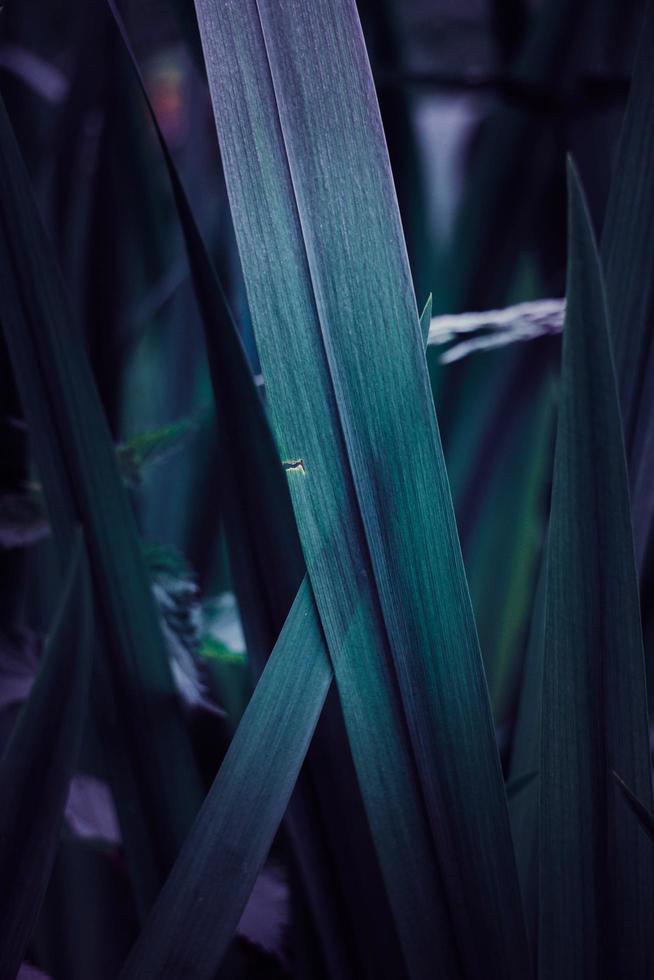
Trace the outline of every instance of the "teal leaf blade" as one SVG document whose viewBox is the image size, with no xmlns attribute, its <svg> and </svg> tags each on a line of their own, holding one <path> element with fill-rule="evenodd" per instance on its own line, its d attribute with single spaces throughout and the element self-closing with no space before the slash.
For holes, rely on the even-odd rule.
<svg viewBox="0 0 654 980">
<path fill-rule="evenodd" d="M 204 805 L 141 934 L 121 973 L 121 980 L 133 980 L 147 976 L 182 976 L 202 980 L 213 978 L 224 955 L 284 813 L 324 703 L 333 675 L 309 583 L 304 579 L 278 641 L 263 672 Z"/>
<path fill-rule="evenodd" d="M 83 529 L 92 571 L 99 681 L 93 703 L 98 726 L 108 734 L 103 741 L 134 889 L 142 913 L 155 897 L 199 806 L 202 792 L 189 739 L 176 695 L 131 507 L 119 474 L 114 448 L 80 335 L 74 326 L 64 285 L 4 105 L 0 102 L 0 318 L 22 402 L 60 560 L 65 560 L 77 524 Z"/>
<path fill-rule="evenodd" d="M 228 517 L 226 530 L 244 623 L 248 649 L 260 670 L 282 626 L 305 571 L 287 485 L 261 401 L 227 300 L 203 241 L 182 181 L 157 120 L 123 22 L 113 0 L 106 0 L 143 94 L 169 176 L 204 329 L 216 412 L 218 445 L 221 465 L 221 494 Z M 266 502 L 266 511 L 274 515 L 275 520 L 267 520 L 261 509 L 262 497 Z M 271 565 L 275 568 L 275 575 L 266 574 Z"/>
<path fill-rule="evenodd" d="M 276 641 L 305 572 L 305 568 L 285 473 L 231 312 L 201 236 L 181 178 L 160 129 L 123 24 L 112 0 L 107 1 L 136 74 L 155 128 L 172 187 L 204 329 L 216 411 L 216 436 L 220 459 L 221 489 L 231 567 L 243 621 L 248 653 L 258 675 Z M 344 979 L 360 975 L 364 970 L 378 977 L 398 977 L 404 967 L 359 792 L 336 695 L 327 700 L 285 821 L 301 881 L 319 934 L 322 954 L 332 976 Z M 342 813 L 347 812 L 351 833 L 345 841 L 339 833 Z M 354 945 L 349 939 L 348 915 L 357 915 L 358 925 Z M 376 749 L 382 765 L 384 745 Z"/>
<path fill-rule="evenodd" d="M 626 821 L 612 770 L 620 771 L 641 799 L 651 806 L 647 710 L 637 581 L 630 527 L 629 491 L 601 268 L 585 202 L 573 167 L 569 169 L 569 251 L 567 307 L 548 552 L 541 738 L 539 856 L 539 977 L 543 979 L 602 975 L 635 978 L 650 975 L 653 907 L 651 847 L 636 823 Z"/>
<path fill-rule="evenodd" d="M 442 937 L 455 936 L 442 972 L 457 971 L 460 955 L 470 976 L 485 976 L 489 957 L 505 976 L 529 976 L 530 968 L 506 805 L 487 694 L 456 533 L 424 359 L 424 349 L 370 73 L 354 7 L 348 1 L 310 7 L 295 2 L 218 4 L 196 2 L 233 215 L 274 426 L 283 459 L 303 462 L 287 472 L 307 566 L 328 643 L 355 759 L 357 698 L 376 711 L 397 753 L 406 755 L 410 794 L 397 812 L 388 808 L 376 825 L 375 838 L 412 976 L 429 976 L 442 955 Z M 421 914 L 407 921 L 416 886 L 394 869 L 416 858 L 399 850 L 393 832 L 406 844 L 407 812 L 418 826 L 430 818 L 419 880 L 433 895 L 433 908 L 415 902 Z M 355 608 L 360 620 L 357 664 L 350 664 L 342 644 Z M 362 791 L 371 769 L 364 752 L 357 762 Z M 366 799 L 371 825 L 380 799 L 370 792 Z M 473 923 L 479 941 L 474 949 L 467 940 Z M 434 892 L 436 866 L 443 879 Z"/>
<path fill-rule="evenodd" d="M 541 753 L 541 716 L 544 646 L 545 600 L 547 577 L 547 547 L 544 548 L 532 609 L 519 702 L 516 717 L 509 772 L 510 781 L 517 781 L 540 765 Z M 524 793 L 511 802 L 511 821 L 523 902 L 532 948 L 536 949 L 538 929 L 538 863 L 539 802 L 537 793 Z"/>
<path fill-rule="evenodd" d="M 615 163 L 601 241 L 601 251 L 618 383 L 624 424 L 625 442 L 630 474 L 634 542 L 638 564 L 642 566 L 654 511 L 654 418 L 651 408 L 654 391 L 654 350 L 651 343 L 654 314 L 654 183 L 651 178 L 654 160 L 654 3 L 648 1 L 645 9 L 632 81 Z"/>
<path fill-rule="evenodd" d="M 37 920 L 48 882 L 60 833 L 69 786 L 77 762 L 87 708 L 92 659 L 91 599 L 88 581 L 88 567 L 81 536 L 77 534 L 63 585 L 60 603 L 30 695 L 19 716 L 0 762 L 0 877 L 3 883 L 0 899 L 0 979 L 14 980 Z"/>
</svg>

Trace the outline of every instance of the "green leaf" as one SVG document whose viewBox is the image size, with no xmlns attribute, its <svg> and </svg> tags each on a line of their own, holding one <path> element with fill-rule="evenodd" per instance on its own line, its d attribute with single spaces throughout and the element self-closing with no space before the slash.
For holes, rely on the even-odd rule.
<svg viewBox="0 0 654 980">
<path fill-rule="evenodd" d="M 236 582 L 249 652 L 261 669 L 281 628 L 304 574 L 304 566 L 288 491 L 279 458 L 237 328 L 201 236 L 180 177 L 155 116 L 121 19 L 112 0 L 107 1 L 143 93 L 163 155 L 179 216 L 196 297 L 204 326 L 217 420 L 222 503 L 228 517 L 225 523 L 233 574 Z M 271 565 L 276 568 L 274 576 L 267 572 Z M 262 518 L 262 499 L 267 513 Z"/>
<path fill-rule="evenodd" d="M 126 886 L 124 867 L 113 847 L 91 840 L 62 834 L 39 920 L 30 945 L 31 955 L 36 962 L 45 965 L 53 978 L 64 977 L 69 980 L 115 980 L 133 941 L 133 932 L 136 913 Z"/>
<path fill-rule="evenodd" d="M 132 511 L 117 468 L 115 453 L 81 339 L 73 325 L 66 294 L 5 109 L 0 102 L 0 316 L 29 430 L 60 560 L 65 559 L 77 523 L 83 527 L 93 577 L 99 673 L 94 707 L 118 808 L 128 863 L 140 911 L 144 912 L 157 893 L 199 806 L 201 790 L 189 739 L 177 700 Z"/>
<path fill-rule="evenodd" d="M 515 724 L 509 772 L 510 781 L 517 781 L 540 765 L 542 684 L 543 670 L 547 547 L 543 553 L 532 609 L 527 648 L 525 652 L 522 683 Z M 525 914 L 532 946 L 536 949 L 538 921 L 538 795 L 532 793 L 518 795 L 511 803 L 511 821 Z"/>
<path fill-rule="evenodd" d="M 651 974 L 651 926 L 654 919 L 654 853 L 635 822 L 626 821 L 612 771 L 619 771 L 641 800 L 652 807 L 647 710 L 637 580 L 631 535 L 628 482 L 602 275 L 590 220 L 576 173 L 569 167 L 569 266 L 559 416 L 554 468 L 548 559 L 540 775 L 539 976 L 542 980 L 599 976 L 644 977 Z"/>
<path fill-rule="evenodd" d="M 284 471 L 234 323 L 200 235 L 183 186 L 149 102 L 150 111 L 172 185 L 197 298 L 204 325 L 215 399 L 221 480 L 221 495 L 232 571 L 240 607 L 250 662 L 261 671 L 282 627 L 305 572 L 305 568 Z M 355 978 L 365 971 L 376 976 L 397 977 L 402 968 L 401 957 L 354 774 L 336 696 L 327 701 L 307 761 L 287 814 L 286 824 L 322 947 L 321 952 L 334 976 Z M 109 3 L 127 51 L 138 73 L 127 35 L 113 3 Z M 357 915 L 356 945 L 351 942 L 347 913 Z M 344 841 L 340 829 L 342 813 L 346 812 L 351 834 Z M 384 745 L 374 747 L 379 766 L 385 765 Z M 343 892 L 353 909 L 343 908 Z"/>
<path fill-rule="evenodd" d="M 220 4 L 198 0 L 196 4 L 232 210 L 274 428 L 282 459 L 294 463 L 287 473 L 307 567 L 330 652 L 364 800 L 411 976 L 431 976 L 437 962 L 444 976 L 457 976 L 459 955 L 469 977 L 486 976 L 490 960 L 504 976 L 529 977 L 530 969 L 502 777 L 426 370 L 423 345 L 372 81 L 354 5 L 347 0 L 309 5 L 296 1 Z M 343 648 L 345 632 L 354 642 Z"/>
<path fill-rule="evenodd" d="M 87 707 L 92 658 L 91 604 L 88 583 L 88 570 L 81 535 L 77 534 L 68 566 L 59 607 L 31 693 L 18 718 L 0 763 L 0 878 L 3 882 L 0 903 L 0 980 L 14 980 L 34 928 L 52 869 L 70 783 L 77 762 Z"/>
<path fill-rule="evenodd" d="M 544 514 L 551 472 L 555 410 L 554 387 L 546 356 L 534 350 L 529 360 L 519 355 L 502 388 L 503 397 L 494 405 L 487 406 L 487 425 L 482 443 L 478 444 L 475 465 L 467 478 L 465 492 L 457 508 L 457 516 L 465 520 L 464 556 L 496 725 L 504 725 L 511 716 L 522 669 L 522 652 L 527 631 L 543 542 Z M 479 400 L 484 395 L 480 385 Z"/>
<path fill-rule="evenodd" d="M 159 462 L 181 449 L 198 430 L 201 420 L 200 415 L 194 415 L 154 430 L 137 434 L 116 448 L 119 467 L 127 484 L 137 484 L 141 482 L 143 468 L 147 465 Z"/>
<path fill-rule="evenodd" d="M 181 555 L 169 547 L 158 545 L 150 545 L 144 549 L 144 556 L 152 581 L 152 588 L 155 598 L 176 687 L 183 702 L 190 709 L 203 711 L 216 715 L 226 714 L 212 698 L 205 669 L 205 663 L 200 657 L 201 611 L 199 589 L 192 572 Z"/>
<path fill-rule="evenodd" d="M 654 415 L 651 409 L 654 392 L 654 352 L 651 341 L 654 318 L 654 183 L 651 178 L 654 164 L 654 5 L 651 0 L 646 5 L 632 81 L 614 168 L 601 241 L 601 252 L 624 426 L 624 435 L 630 475 L 634 540 L 638 565 L 642 564 L 654 510 Z"/>
<path fill-rule="evenodd" d="M 143 930 L 122 971 L 121 980 L 160 976 L 213 978 L 235 930 L 288 803 L 333 677 L 310 587 L 305 578 L 278 641 L 266 665 L 203 807 Z"/>
</svg>

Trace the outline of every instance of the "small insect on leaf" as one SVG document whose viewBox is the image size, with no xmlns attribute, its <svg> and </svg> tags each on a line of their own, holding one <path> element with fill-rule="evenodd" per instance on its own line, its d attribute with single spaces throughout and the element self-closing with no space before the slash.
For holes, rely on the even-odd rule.
<svg viewBox="0 0 654 980">
<path fill-rule="evenodd" d="M 303 459 L 299 459 L 285 460 L 282 463 L 283 469 L 287 471 L 300 472 L 306 474 L 306 471 Z"/>
</svg>

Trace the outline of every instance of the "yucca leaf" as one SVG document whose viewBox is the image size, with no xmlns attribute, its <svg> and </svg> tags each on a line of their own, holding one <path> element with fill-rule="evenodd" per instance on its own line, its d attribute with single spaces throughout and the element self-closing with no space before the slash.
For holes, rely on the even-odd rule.
<svg viewBox="0 0 654 980">
<path fill-rule="evenodd" d="M 485 976 L 490 958 L 500 975 L 526 977 L 530 971 L 505 800 L 486 690 L 433 411 L 416 308 L 370 73 L 354 5 L 346 0 L 317 4 L 196 1 L 231 205 L 276 436 L 287 471 L 307 567 L 331 655 L 355 762 L 411 976 L 457 975 L 459 955 L 469 976 Z M 351 657 L 342 642 L 352 635 Z"/>
<path fill-rule="evenodd" d="M 304 579 L 278 641 L 261 676 L 217 776 L 180 855 L 121 974 L 121 980 L 151 977 L 213 978 L 227 948 L 283 816 L 319 716 L 333 676 L 309 583 Z"/>
<path fill-rule="evenodd" d="M 221 493 L 232 572 L 238 596 L 249 655 L 257 674 L 261 671 L 283 625 L 305 569 L 287 484 L 267 419 L 234 322 L 200 234 L 183 185 L 150 104 L 122 21 L 111 0 L 109 5 L 144 94 L 170 178 L 206 338 L 215 402 L 221 481 Z M 290 805 L 286 821 L 300 879 L 307 895 L 330 974 L 341 979 L 366 972 L 377 977 L 397 977 L 403 965 L 355 778 L 337 701 L 334 696 L 327 701 L 298 786 Z M 354 945 L 349 939 L 343 893 L 359 921 Z M 338 828 L 345 811 L 351 833 L 344 842 Z M 321 632 L 311 639 L 318 646 L 325 641 Z"/>
<path fill-rule="evenodd" d="M 32 190 L 4 106 L 0 103 L 0 317 L 30 433 L 60 560 L 65 559 L 76 524 L 83 527 L 93 577 L 99 681 L 94 687 L 96 715 L 118 808 L 126 851 L 140 910 L 144 911 L 155 896 L 200 805 L 200 785 L 174 687 L 131 509 L 119 474 L 113 446 L 81 340 L 74 327 L 59 270 L 39 216 Z"/>
<path fill-rule="evenodd" d="M 50 875 L 61 828 L 70 781 L 77 763 L 88 699 L 93 644 L 88 569 L 81 535 L 77 535 L 69 561 L 58 611 L 45 647 L 37 678 L 19 716 L 0 762 L 0 878 L 2 885 L 0 897 L 0 980 L 14 980 L 38 916 Z"/>
<path fill-rule="evenodd" d="M 651 975 L 651 933 L 654 920 L 654 852 L 636 823 L 627 821 L 612 771 L 619 771 L 645 805 L 652 808 L 647 711 L 637 580 L 631 536 L 628 483 L 602 273 L 585 200 L 572 165 L 569 169 L 569 263 L 559 417 L 555 455 L 548 552 L 540 775 L 539 976 L 542 980 L 602 976 L 639 978 Z"/>
<path fill-rule="evenodd" d="M 654 162 L 654 3 L 647 2 L 639 39 L 639 46 L 617 154 L 601 241 L 601 252 L 624 426 L 625 442 L 630 474 L 634 542 L 638 564 L 642 565 L 654 508 L 654 414 L 651 409 L 654 395 L 654 352 L 650 343 L 654 321 L 654 182 L 651 178 Z"/>
</svg>

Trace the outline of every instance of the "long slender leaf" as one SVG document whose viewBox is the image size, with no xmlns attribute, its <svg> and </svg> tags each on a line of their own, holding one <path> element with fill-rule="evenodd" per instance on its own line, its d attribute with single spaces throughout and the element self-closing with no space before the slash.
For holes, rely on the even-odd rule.
<svg viewBox="0 0 654 980">
<path fill-rule="evenodd" d="M 612 772 L 618 770 L 640 798 L 651 809 L 651 792 L 647 712 L 637 580 L 631 536 L 628 482 L 602 275 L 589 217 L 576 174 L 570 166 L 568 295 L 564 337 L 560 406 L 552 490 L 545 625 L 540 782 L 539 978 L 604 977 L 640 978 L 651 975 L 651 934 L 654 923 L 654 852 L 635 822 L 626 822 Z"/>
<path fill-rule="evenodd" d="M 489 419 L 496 423 L 488 428 L 460 507 L 460 512 L 468 524 L 464 553 L 474 610 L 482 648 L 495 721 L 498 727 L 507 724 L 518 691 L 523 649 L 542 548 L 547 489 L 549 485 L 555 415 L 552 380 L 546 357 L 534 351 L 534 360 L 519 359 L 515 369 L 529 379 L 524 391 L 519 381 L 508 388 L 509 399 L 503 399 Z M 475 491 L 479 499 L 474 507 L 467 502 Z M 485 468 L 482 450 L 492 458 Z"/>
<path fill-rule="evenodd" d="M 31 956 L 36 962 L 47 965 L 52 977 L 64 977 L 68 980 L 115 980 L 132 943 L 135 912 L 123 868 L 114 849 L 92 840 L 62 835 L 38 923 L 30 945 Z"/>
<path fill-rule="evenodd" d="M 218 774 L 179 857 L 121 974 L 121 980 L 152 977 L 214 978 L 287 805 L 333 677 L 310 586 L 305 577 L 280 636 L 257 685 Z M 266 766 L 260 766 L 261 757 L 266 759 Z"/>
<path fill-rule="evenodd" d="M 606 281 L 607 299 L 629 465 L 632 496 L 632 515 L 636 552 L 642 566 L 649 520 L 646 485 L 636 486 L 640 466 L 646 474 L 648 453 L 644 437 L 639 443 L 633 438 L 637 427 L 643 435 L 648 426 L 649 403 L 645 393 L 650 372 L 646 365 L 649 341 L 651 277 L 642 273 L 651 265 L 651 249 L 648 244 L 654 223 L 651 219 L 653 203 L 647 175 L 651 172 L 654 149 L 652 126 L 647 123 L 652 111 L 654 87 L 651 53 L 654 24 L 654 5 L 648 3 L 613 177 L 601 243 L 601 256 Z M 513 778 L 539 765 L 541 737 L 540 725 L 544 650 L 543 646 L 544 582 L 536 599 L 530 643 L 528 648 L 510 771 Z M 538 818 L 533 796 L 526 796 L 511 811 L 522 888 L 532 938 L 537 932 Z"/>
<path fill-rule="evenodd" d="M 541 729 L 540 718 L 541 711 L 544 646 L 545 600 L 547 577 L 547 547 L 542 556 L 532 610 L 528 641 L 523 668 L 523 677 L 515 724 L 509 772 L 510 781 L 518 781 L 526 774 L 536 770 L 540 764 Z M 536 949 L 538 924 L 538 795 L 525 793 L 515 799 L 510 806 L 512 828 L 523 902 L 532 948 Z"/>
<path fill-rule="evenodd" d="M 124 26 L 113 2 L 108 3 L 136 72 L 156 130 L 172 186 L 204 328 L 215 399 L 222 496 L 231 566 L 244 623 L 248 652 L 260 673 L 283 625 L 305 570 L 288 488 L 269 425 L 234 322 L 195 221 L 184 187 L 150 104 Z M 326 961 L 334 977 L 359 976 L 364 970 L 373 977 L 397 977 L 403 968 L 389 910 L 358 791 L 336 697 L 328 699 L 286 820 L 301 881 L 310 900 Z M 360 923 L 355 939 L 358 955 L 346 938 L 349 928 L 343 921 L 343 895 Z M 338 830 L 345 811 L 351 833 L 344 841 Z M 423 319 L 427 331 L 431 306 L 428 301 Z M 380 922 L 386 922 L 380 937 Z"/>
<path fill-rule="evenodd" d="M 356 14 L 352 3 L 220 3 L 196 0 L 230 199 L 275 430 L 287 471 L 307 566 L 331 655 L 360 782 L 410 971 L 415 977 L 431 975 L 437 963 L 444 976 L 457 975 L 459 955 L 469 976 L 485 976 L 490 957 L 501 975 L 526 977 L 530 971 L 504 793 L 484 680 L 429 389 L 417 315 L 374 92 Z M 345 634 L 357 636 L 352 658 L 342 646 Z M 374 759 L 381 754 L 386 775 L 381 781 Z M 468 943 L 474 925 L 477 943 Z M 397 793 L 403 779 L 409 791 Z"/>
<path fill-rule="evenodd" d="M 115 792 L 128 861 L 141 912 L 153 901 L 200 804 L 200 786 L 174 687 L 130 506 L 119 476 L 114 449 L 79 335 L 72 325 L 65 291 L 4 106 L 0 103 L 0 321 L 5 334 L 45 494 L 59 555 L 65 557 L 76 523 L 82 524 L 89 553 L 97 609 L 100 683 L 94 687 L 99 696 L 98 721 L 104 732 L 103 744 Z"/>
<path fill-rule="evenodd" d="M 87 707 L 92 658 L 91 598 L 88 583 L 88 569 L 81 537 L 77 535 L 70 559 L 59 608 L 44 650 L 43 659 L 29 698 L 22 709 L 0 763 L 0 879 L 2 883 L 0 902 L 0 979 L 14 980 L 38 916 L 51 872 L 63 818 L 70 780 L 77 762 Z"/>
<path fill-rule="evenodd" d="M 651 341 L 654 318 L 654 182 L 651 178 L 654 162 L 654 3 L 647 2 L 629 97 L 619 144 L 601 241 L 601 254 L 606 282 L 606 289 L 630 474 L 634 539 L 638 563 L 642 566 L 654 509 L 654 415 L 652 408 L 654 393 L 654 352 Z"/>
</svg>

